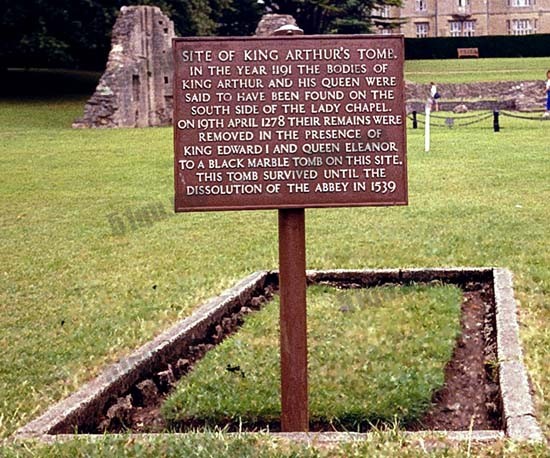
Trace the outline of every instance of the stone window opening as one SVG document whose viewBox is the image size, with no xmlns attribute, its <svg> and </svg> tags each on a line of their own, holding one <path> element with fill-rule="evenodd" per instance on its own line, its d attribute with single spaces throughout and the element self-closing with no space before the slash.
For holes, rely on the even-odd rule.
<svg viewBox="0 0 550 458">
<path fill-rule="evenodd" d="M 132 89 L 133 101 L 138 102 L 140 97 L 139 96 L 139 92 L 140 80 L 139 75 L 134 74 L 133 76 L 132 74 Z"/>
</svg>

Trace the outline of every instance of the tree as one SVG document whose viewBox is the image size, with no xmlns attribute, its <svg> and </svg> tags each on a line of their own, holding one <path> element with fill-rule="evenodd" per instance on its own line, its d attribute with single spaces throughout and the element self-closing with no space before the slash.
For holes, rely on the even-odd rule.
<svg viewBox="0 0 550 458">
<path fill-rule="evenodd" d="M 265 0 L 266 7 L 275 13 L 292 15 L 306 34 L 316 34 L 333 33 L 344 34 L 369 33 L 372 28 L 372 12 L 381 6 L 387 5 L 400 6 L 402 0 L 280 0 Z"/>
<path fill-rule="evenodd" d="M 263 5 L 256 0 L 211 0 L 211 6 L 213 13 L 213 18 L 217 24 L 216 30 L 216 34 L 222 36 L 246 36 L 253 35 L 258 24 L 265 9 Z"/>
<path fill-rule="evenodd" d="M 102 46 L 102 38 L 108 25 L 114 17 L 113 9 L 95 7 L 90 1 L 55 0 L 20 0 L 16 2 L 1 0 L 4 14 L 0 16 L 0 28 L 2 35 L 0 42 L 0 57 L 12 66 L 36 67 L 54 65 L 72 67 L 81 59 L 86 59 Z M 78 51 L 82 57 L 76 55 Z"/>
<path fill-rule="evenodd" d="M 209 0 L 165 0 L 167 6 L 163 8 L 158 2 L 152 1 L 159 6 L 174 22 L 176 34 L 180 36 L 203 36 L 212 35 L 216 28 L 216 23 L 212 18 L 213 12 Z M 139 0 L 135 0 L 135 4 L 145 4 Z"/>
<path fill-rule="evenodd" d="M 209 0 L 19 0 L 0 0 L 0 9 L 3 13 L 0 17 L 0 60 L 5 67 L 53 67 L 103 69 L 110 47 L 110 34 L 118 13 L 122 6 L 136 4 L 158 6 L 174 20 L 177 32 L 181 35 L 209 35 L 214 33 L 217 25 L 211 17 L 212 13 Z"/>
<path fill-rule="evenodd" d="M 272 12 L 293 15 L 306 34 L 323 33 L 368 33 L 372 25 L 371 9 L 384 4 L 398 5 L 402 0 L 171 0 L 0 0 L 0 57 L 1 67 L 54 67 L 103 69 L 110 47 L 110 34 L 121 6 L 138 4 L 158 6 L 174 21 L 176 33 L 181 36 L 229 35 L 240 36 L 253 35 L 263 12 Z"/>
</svg>

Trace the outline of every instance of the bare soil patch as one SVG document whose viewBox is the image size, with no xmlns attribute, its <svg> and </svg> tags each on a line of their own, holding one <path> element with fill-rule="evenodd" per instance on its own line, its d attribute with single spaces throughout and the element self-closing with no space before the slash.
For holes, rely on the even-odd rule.
<svg viewBox="0 0 550 458">
<path fill-rule="evenodd" d="M 411 425 L 410 430 L 497 430 L 502 428 L 501 404 L 498 380 L 494 307 L 486 290 L 486 285 L 477 290 L 464 292 L 461 321 L 462 333 L 457 341 L 452 358 L 445 368 L 445 385 L 433 395 L 433 406 L 425 416 L 416 425 Z"/>
</svg>

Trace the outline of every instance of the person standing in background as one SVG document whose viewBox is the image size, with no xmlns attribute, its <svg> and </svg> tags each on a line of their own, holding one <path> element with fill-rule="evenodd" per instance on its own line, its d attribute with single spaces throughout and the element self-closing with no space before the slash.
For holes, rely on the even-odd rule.
<svg viewBox="0 0 550 458">
<path fill-rule="evenodd" d="M 432 110 L 434 111 L 438 111 L 438 100 L 440 97 L 439 93 L 438 93 L 436 84 L 432 81 L 430 84 L 430 96 L 432 103 Z"/>
<path fill-rule="evenodd" d="M 546 75 L 547 79 L 545 88 L 546 98 L 546 110 L 543 116 L 546 117 L 550 117 L 550 70 L 548 70 Z"/>
</svg>

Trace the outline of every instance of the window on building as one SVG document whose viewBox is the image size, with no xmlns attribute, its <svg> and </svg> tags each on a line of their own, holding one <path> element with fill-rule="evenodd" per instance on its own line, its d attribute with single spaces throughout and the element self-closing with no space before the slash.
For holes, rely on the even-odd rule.
<svg viewBox="0 0 550 458">
<path fill-rule="evenodd" d="M 449 21 L 449 35 L 453 37 L 468 36 L 475 36 L 475 21 L 471 20 L 464 21 Z"/>
<path fill-rule="evenodd" d="M 527 7 L 533 5 L 535 0 L 508 0 L 508 5 L 514 7 Z"/>
<path fill-rule="evenodd" d="M 380 17 L 385 18 L 390 18 L 391 16 L 390 6 L 386 5 L 384 6 L 377 9 L 379 10 L 377 10 Z"/>
<path fill-rule="evenodd" d="M 464 8 L 469 6 L 470 4 L 470 0 L 457 0 L 457 6 L 460 7 Z"/>
<path fill-rule="evenodd" d="M 475 36 L 475 21 L 464 21 L 463 26 L 463 36 Z"/>
<path fill-rule="evenodd" d="M 537 21 L 530 19 L 514 19 L 507 21 L 508 33 L 512 35 L 525 35 L 532 34 L 536 33 L 537 29 Z"/>
<path fill-rule="evenodd" d="M 416 23 L 416 37 L 419 38 L 423 38 L 428 37 L 429 31 L 429 23 Z"/>
<path fill-rule="evenodd" d="M 451 37 L 458 37 L 462 36 L 462 22 L 460 21 L 450 21 L 449 24 L 449 32 Z"/>
<path fill-rule="evenodd" d="M 427 0 L 415 0 L 415 11 L 419 12 L 423 11 L 427 11 Z"/>
</svg>

